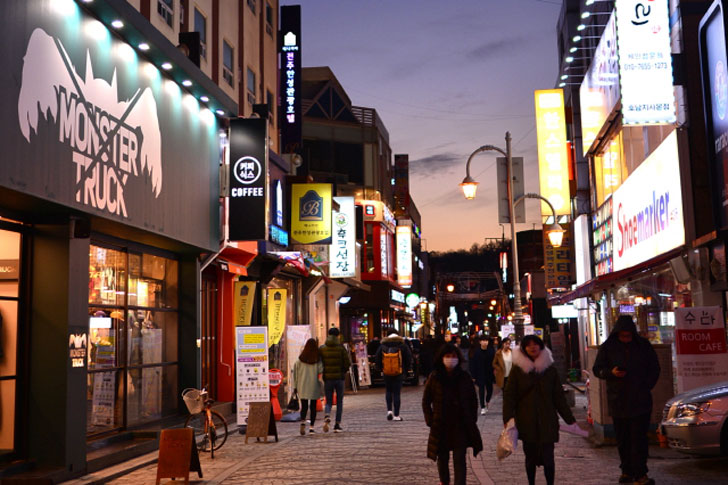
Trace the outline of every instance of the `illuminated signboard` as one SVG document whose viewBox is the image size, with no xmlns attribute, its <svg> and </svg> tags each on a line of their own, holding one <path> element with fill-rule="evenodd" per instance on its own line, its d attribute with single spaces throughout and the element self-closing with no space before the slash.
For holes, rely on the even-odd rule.
<svg viewBox="0 0 728 485">
<path fill-rule="evenodd" d="M 267 120 L 238 118 L 230 120 L 230 158 L 229 237 L 232 241 L 255 240 L 267 240 L 268 218 L 267 198 L 268 194 L 268 154 L 266 141 L 268 137 Z"/>
<path fill-rule="evenodd" d="M 537 131 L 540 187 L 540 194 L 551 202 L 557 215 L 570 215 L 569 166 L 563 92 L 560 88 L 551 90 L 535 90 L 536 125 Z M 547 204 L 542 202 L 542 214 L 551 216 L 551 211 Z"/>
<path fill-rule="evenodd" d="M 384 277 L 389 275 L 388 260 L 388 232 L 382 228 L 380 232 L 380 251 L 381 271 L 381 275 Z"/>
<path fill-rule="evenodd" d="M 668 1 L 624 0 L 616 0 L 615 4 L 621 97 L 623 125 L 667 124 L 676 122 L 672 67 Z"/>
<path fill-rule="evenodd" d="M 418 294 L 414 293 L 410 293 L 408 294 L 407 294 L 405 299 L 406 303 L 409 308 L 413 308 L 420 304 L 420 298 Z"/>
<path fill-rule="evenodd" d="M 337 278 L 356 277 L 356 231 L 355 220 L 356 222 L 354 199 L 353 197 L 334 197 L 334 199 L 339 205 L 339 211 L 334 210 L 332 216 L 333 229 L 332 236 L 332 242 L 330 250 L 330 277 Z"/>
<path fill-rule="evenodd" d="M 720 1 L 715 1 L 700 22 L 699 37 L 703 94 L 707 128 L 706 133 L 708 147 L 707 147 L 711 168 L 715 198 L 714 209 L 719 218 L 720 228 L 728 227 L 728 62 L 726 50 L 725 22 L 725 14 Z"/>
<path fill-rule="evenodd" d="M 625 269 L 657 256 L 684 244 L 685 234 L 676 131 L 673 131 L 647 159 L 639 166 L 613 195 L 613 205 L 614 271 Z"/>
<path fill-rule="evenodd" d="M 412 228 L 406 225 L 396 226 L 397 268 L 397 281 L 399 285 L 405 288 L 411 287 L 413 281 L 412 264 Z"/>
<path fill-rule="evenodd" d="M 397 290 L 392 289 L 391 292 L 391 300 L 395 302 L 404 304 L 405 302 L 405 294 Z"/>
<path fill-rule="evenodd" d="M 298 5 L 282 6 L 280 10 L 281 60 L 280 74 L 281 106 L 280 126 L 283 146 L 283 153 L 291 153 L 300 152 L 302 133 L 302 117 L 300 92 L 301 88 L 301 11 Z"/>
<path fill-rule="evenodd" d="M 612 207 L 613 199 L 609 198 L 592 216 L 592 232 L 594 247 L 594 254 L 593 258 L 595 271 L 596 276 L 598 276 L 613 272 L 613 245 L 612 230 L 613 226 L 612 217 Z"/>
<path fill-rule="evenodd" d="M 582 138 L 584 155 L 588 152 L 619 99 L 620 93 L 616 38 L 616 27 L 614 14 L 612 14 L 603 32 L 594 54 L 593 59 L 581 85 L 579 91 L 581 110 Z"/>
<path fill-rule="evenodd" d="M 292 184 L 291 189 L 291 237 L 296 241 L 302 244 L 329 244 L 331 240 L 332 188 L 331 184 Z"/>
<path fill-rule="evenodd" d="M 552 246 L 548 237 L 544 230 L 543 235 L 544 259 L 545 286 L 548 289 L 567 289 L 571 287 L 574 279 L 574 261 L 572 255 L 572 248 L 570 228 L 568 223 L 562 223 L 562 228 L 565 230 L 561 246 L 557 247 Z"/>
</svg>

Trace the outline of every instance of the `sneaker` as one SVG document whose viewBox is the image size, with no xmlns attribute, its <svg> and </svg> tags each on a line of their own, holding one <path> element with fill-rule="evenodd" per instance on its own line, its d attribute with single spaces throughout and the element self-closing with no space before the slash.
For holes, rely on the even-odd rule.
<svg viewBox="0 0 728 485">
<path fill-rule="evenodd" d="M 312 427 L 310 427 L 309 430 L 309 434 L 315 434 L 315 429 Z"/>
<path fill-rule="evenodd" d="M 484 407 L 482 408 L 481 409 L 480 414 L 482 415 L 486 415 L 487 411 L 488 410 Z"/>
<path fill-rule="evenodd" d="M 323 430 L 324 433 L 328 433 L 330 428 L 330 423 L 331 421 L 330 416 L 326 415 L 324 419 L 324 423 Z"/>
<path fill-rule="evenodd" d="M 393 419 L 395 421 L 403 421 L 402 417 L 400 416 L 394 416 Z"/>
<path fill-rule="evenodd" d="M 300 425 L 300 433 L 301 435 L 305 435 L 306 422 L 304 420 Z"/>
<path fill-rule="evenodd" d="M 334 433 L 339 433 L 344 431 L 339 423 L 335 423 L 334 428 Z"/>
<path fill-rule="evenodd" d="M 392 411 L 388 411 L 387 414 L 387 420 L 391 420 L 390 421 L 393 419 L 393 415 Z"/>
<path fill-rule="evenodd" d="M 634 485 L 653 485 L 655 484 L 655 480 L 650 478 L 646 475 L 643 476 L 639 478 L 634 478 Z"/>
</svg>

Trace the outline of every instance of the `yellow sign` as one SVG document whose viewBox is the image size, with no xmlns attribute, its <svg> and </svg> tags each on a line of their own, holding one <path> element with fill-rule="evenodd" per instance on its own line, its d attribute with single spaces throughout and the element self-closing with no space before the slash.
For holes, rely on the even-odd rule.
<svg viewBox="0 0 728 485">
<path fill-rule="evenodd" d="M 569 289 L 574 281 L 574 259 L 572 255 L 570 228 L 570 224 L 562 222 L 561 226 L 565 231 L 561 246 L 557 247 L 552 246 L 545 232 L 543 236 L 545 284 L 546 289 Z"/>
<path fill-rule="evenodd" d="M 234 326 L 247 326 L 251 325 L 252 311 L 254 303 L 255 297 L 256 282 L 242 281 L 236 281 L 234 284 L 234 313 L 233 317 L 234 321 Z"/>
<path fill-rule="evenodd" d="M 621 132 L 609 141 L 604 150 L 594 157 L 594 169 L 596 185 L 597 199 L 597 207 L 601 206 L 608 196 L 614 193 L 616 190 L 628 176 L 628 171 L 623 153 L 622 136 Z"/>
<path fill-rule="evenodd" d="M 267 290 L 268 292 L 267 304 L 268 310 L 268 345 L 269 347 L 279 342 L 285 329 L 286 319 L 286 311 L 287 289 L 282 289 L 272 288 Z"/>
<path fill-rule="evenodd" d="M 569 165 L 563 91 L 559 89 L 535 91 L 536 126 L 537 130 L 540 187 L 540 194 L 552 203 L 557 215 L 570 215 Z M 542 214 L 547 217 L 552 215 L 550 209 L 546 203 L 542 203 Z"/>
<path fill-rule="evenodd" d="M 331 225 L 332 203 L 332 184 L 292 184 L 291 191 L 291 237 L 300 244 L 330 244 L 332 233 Z"/>
</svg>

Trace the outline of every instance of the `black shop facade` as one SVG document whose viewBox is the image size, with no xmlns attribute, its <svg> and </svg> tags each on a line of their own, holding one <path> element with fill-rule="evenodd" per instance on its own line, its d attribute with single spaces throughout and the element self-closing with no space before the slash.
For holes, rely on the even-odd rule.
<svg viewBox="0 0 728 485">
<path fill-rule="evenodd" d="M 234 103 L 203 82 L 187 89 L 157 66 L 158 59 L 143 56 L 105 24 L 74 2 L 10 1 L 0 3 L 0 51 L 6 67 L 0 71 L 2 92 L 0 191 L 0 477 L 21 473 L 33 467 L 55 470 L 56 481 L 94 470 L 90 451 L 95 442 L 135 431 L 158 428 L 163 421 L 182 412 L 181 389 L 199 386 L 200 259 L 219 249 L 220 231 L 219 201 L 220 119 L 195 97 L 194 89 L 204 89 L 220 109 L 238 110 Z M 181 73 L 195 75 L 194 66 L 159 35 L 146 38 Z M 152 31 L 132 8 L 124 17 L 125 31 L 140 36 Z"/>
</svg>

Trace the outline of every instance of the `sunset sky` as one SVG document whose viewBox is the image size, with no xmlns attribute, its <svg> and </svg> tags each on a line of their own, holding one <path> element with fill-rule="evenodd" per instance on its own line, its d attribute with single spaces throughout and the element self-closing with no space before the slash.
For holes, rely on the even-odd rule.
<svg viewBox="0 0 728 485">
<path fill-rule="evenodd" d="M 437 251 L 470 247 L 475 242 L 482 243 L 486 237 L 500 237 L 502 231 L 497 219 L 494 153 L 478 154 L 472 163 L 472 175 L 480 184 L 475 201 L 466 201 L 458 185 L 464 177 L 467 157 L 479 146 L 489 143 L 505 149 L 505 132 L 510 131 L 513 138 L 513 156 L 525 157 L 526 192 L 539 192 L 533 96 L 533 90 L 554 88 L 557 78 L 556 24 L 562 2 L 555 0 L 460 0 L 453 2 L 426 0 L 282 0 L 281 5 L 298 4 L 302 6 L 302 57 L 304 67 L 329 66 L 355 105 L 375 108 L 388 129 L 393 153 L 408 153 L 410 158 L 411 194 L 421 214 L 426 250 Z M 527 223 L 517 225 L 518 230 L 540 227 L 539 203 L 527 201 Z M 506 238 L 510 229 L 505 227 Z"/>
</svg>

